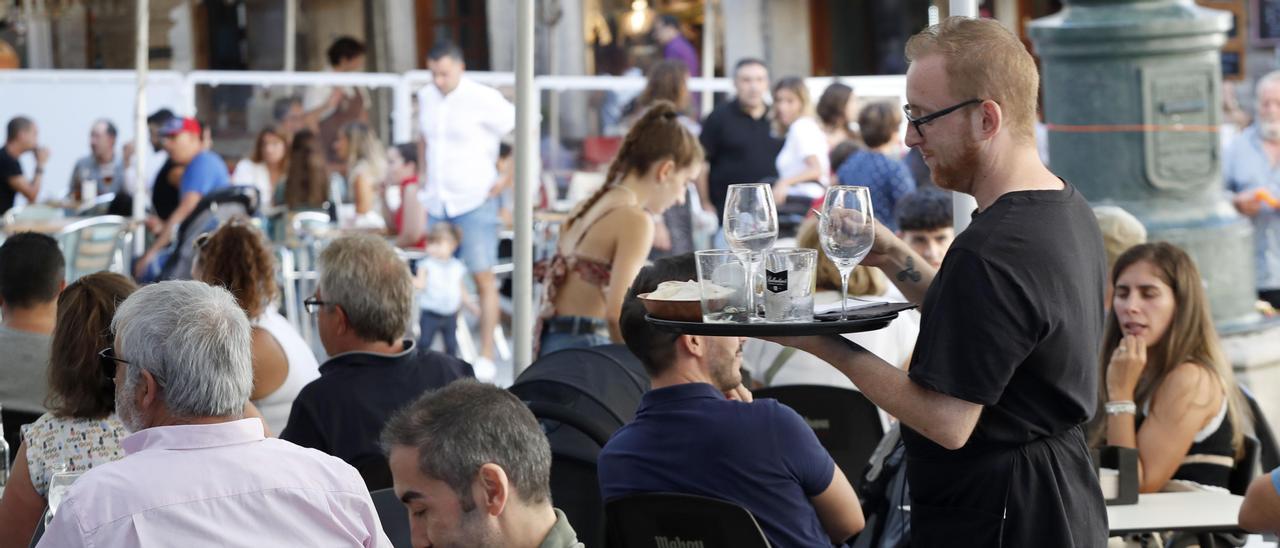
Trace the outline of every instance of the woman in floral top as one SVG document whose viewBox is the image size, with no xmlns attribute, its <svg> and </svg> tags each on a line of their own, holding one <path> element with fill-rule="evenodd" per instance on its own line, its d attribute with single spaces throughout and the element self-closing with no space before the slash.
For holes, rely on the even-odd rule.
<svg viewBox="0 0 1280 548">
<path fill-rule="evenodd" d="M 83 277 L 66 288 L 58 298 L 56 327 L 53 335 L 49 367 L 49 411 L 33 423 L 22 427 L 23 443 L 19 446 L 11 475 L 0 500 L 0 532 L 0 547 L 26 546 L 44 510 L 50 479 L 61 465 L 69 472 L 84 472 L 93 467 L 121 458 L 124 454 L 119 442 L 128 434 L 114 412 L 114 385 L 105 371 L 99 351 L 112 345 L 110 323 L 117 306 L 136 289 L 135 284 L 120 274 L 101 272 Z"/>
</svg>

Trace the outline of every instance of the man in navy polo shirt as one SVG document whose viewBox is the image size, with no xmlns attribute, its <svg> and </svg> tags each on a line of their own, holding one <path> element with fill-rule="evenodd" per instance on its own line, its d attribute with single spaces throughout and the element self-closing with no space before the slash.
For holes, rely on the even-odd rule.
<svg viewBox="0 0 1280 548">
<path fill-rule="evenodd" d="M 598 474 L 604 501 L 644 492 L 677 492 L 717 498 L 743 506 L 754 515 L 771 544 L 778 547 L 839 545 L 863 528 L 864 520 L 859 501 L 844 473 L 837 466 L 798 413 L 770 398 L 754 402 L 741 383 L 741 338 L 677 335 L 652 329 L 644 319 L 645 311 L 635 295 L 652 291 L 663 281 L 692 279 L 695 275 L 692 255 L 688 254 L 659 260 L 639 273 L 621 312 L 621 329 L 628 348 L 642 361 L 650 377 L 652 389 L 644 395 L 633 421 L 618 430 L 599 455 Z"/>
<path fill-rule="evenodd" d="M 370 491 L 393 486 L 388 460 L 379 443 L 381 431 L 391 416 L 429 390 L 440 388 L 460 378 L 475 377 L 470 365 L 453 357 L 418 346 L 405 336 L 410 327 L 413 298 L 412 277 L 407 266 L 387 241 L 375 235 L 365 234 L 340 237 L 329 244 L 319 256 L 320 277 L 315 295 L 304 302 L 308 311 L 315 315 L 319 334 L 329 359 L 319 367 L 320 377 L 303 387 L 294 400 L 286 427 L 279 438 L 338 457 L 358 469 Z"/>
</svg>

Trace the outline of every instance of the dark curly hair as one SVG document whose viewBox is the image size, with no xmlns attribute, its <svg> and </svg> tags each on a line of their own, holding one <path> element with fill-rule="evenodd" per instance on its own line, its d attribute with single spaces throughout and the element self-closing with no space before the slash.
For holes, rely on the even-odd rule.
<svg viewBox="0 0 1280 548">
<path fill-rule="evenodd" d="M 196 241 L 199 246 L 200 280 L 211 285 L 223 287 L 232 293 L 239 305 L 251 319 L 257 317 L 276 296 L 277 290 L 275 279 L 275 258 L 262 232 L 238 219 L 234 219 L 206 237 Z"/>
</svg>

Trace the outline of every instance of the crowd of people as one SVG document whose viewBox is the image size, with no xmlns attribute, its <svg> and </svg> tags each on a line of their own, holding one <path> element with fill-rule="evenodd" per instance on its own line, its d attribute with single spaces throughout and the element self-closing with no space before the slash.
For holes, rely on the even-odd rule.
<svg viewBox="0 0 1280 548">
<path fill-rule="evenodd" d="M 1034 61 L 1016 36 L 992 20 L 947 18 L 908 41 L 907 106 L 860 104 L 849 86 L 832 84 L 814 104 L 804 80 L 785 76 L 771 86 L 766 63 L 746 58 L 732 68 L 736 95 L 698 121 L 685 81 L 700 70 L 676 24 L 660 18 L 656 32 L 666 54 L 620 124 L 627 129 L 601 186 L 567 213 L 549 257 L 535 268 L 543 286 L 534 341 L 541 356 L 572 348 L 624 343 L 650 381 L 637 410 L 598 453 L 600 499 L 609 502 L 634 494 L 675 492 L 714 497 L 746 508 L 774 546 L 843 546 L 869 524 L 854 486 L 861 470 L 842 470 L 802 415 L 773 399 L 754 400 L 755 389 L 804 383 L 860 390 L 902 436 L 914 546 L 1102 546 L 1109 535 L 1103 497 L 1089 449 L 1106 445 L 1136 450 L 1139 491 L 1229 489 L 1253 427 L 1249 403 L 1221 349 L 1202 279 L 1190 255 L 1170 243 L 1149 241 L 1140 221 L 1117 207 L 1095 207 L 1042 163 L 1035 137 L 1038 78 Z M 419 94 L 420 139 L 384 148 L 368 125 L 367 98 L 359 88 L 325 88 L 281 105 L 281 125 L 259 132 L 251 155 L 229 171 L 198 121 L 160 110 L 148 119 L 157 162 L 150 179 L 153 240 L 128 277 L 104 271 L 69 281 L 57 240 L 34 232 L 13 235 L 0 244 L 0 397 L 15 465 L 0 502 L 0 546 L 25 546 L 38 526 L 58 474 L 82 473 L 50 518 L 40 546 L 141 546 L 195 537 L 226 545 L 390 545 L 369 493 L 390 488 L 405 506 L 415 546 L 582 547 L 551 493 L 551 448 L 539 422 L 519 398 L 491 384 L 498 309 L 497 258 L 500 198 L 510 181 L 500 142 L 514 128 L 514 108 L 497 91 L 467 79 L 461 49 L 444 41 L 427 52 L 434 81 Z M 678 334 L 654 328 L 639 297 L 665 282 L 695 279 L 694 214 L 722 217 L 729 183 L 771 181 L 778 208 L 807 211 L 831 184 L 870 186 L 877 221 L 874 248 L 849 279 L 850 294 L 863 300 L 917 303 L 879 332 L 758 339 Z M 188 273 L 166 272 L 178 228 L 218 191 L 250 188 L 266 210 L 327 211 L 350 232 L 327 242 L 316 258 L 317 289 L 302 302 L 319 330 L 323 361 L 279 310 L 274 228 L 238 216 L 193 239 Z M 1239 139 L 1226 179 L 1237 207 L 1267 232 L 1273 210 L 1257 199 L 1279 131 L 1280 78 L 1259 82 L 1260 121 Z M 0 160 L 0 209 L 20 194 L 35 200 L 47 158 L 32 120 L 14 118 Z M 91 154 L 78 162 L 68 197 L 115 194 L 111 207 L 124 207 L 132 184 L 114 157 L 116 129 L 105 119 L 91 128 Z M 1239 522 L 1254 531 L 1280 531 L 1280 470 L 1252 483 Z M 840 272 L 821 250 L 816 219 L 796 226 L 796 246 L 818 249 L 815 302 L 839 302 Z M 458 313 L 465 308 L 480 316 L 481 350 L 471 363 L 458 359 Z M 363 67 L 363 45 L 343 38 L 328 51 L 332 71 L 349 72 Z M 972 195 L 979 206 L 968 229 L 956 234 L 951 192 Z M 929 170 L 924 182 L 901 157 L 904 139 Z M 1260 297 L 1274 298 L 1269 276 L 1274 265 L 1260 261 Z M 38 157 L 34 176 L 23 176 L 15 158 L 31 151 Z M 411 267 L 397 247 L 425 251 Z"/>
</svg>

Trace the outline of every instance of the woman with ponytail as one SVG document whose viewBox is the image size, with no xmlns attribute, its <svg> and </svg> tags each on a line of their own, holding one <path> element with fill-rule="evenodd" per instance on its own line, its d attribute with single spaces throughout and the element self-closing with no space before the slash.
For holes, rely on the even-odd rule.
<svg viewBox="0 0 1280 548">
<path fill-rule="evenodd" d="M 539 265 L 536 274 L 545 286 L 540 315 L 540 355 L 567 348 L 594 346 L 622 340 L 617 322 L 625 294 L 650 252 L 654 233 L 653 217 L 684 199 L 687 183 L 696 180 L 703 161 L 703 152 L 698 141 L 681 123 L 675 106 L 667 101 L 658 101 L 651 106 L 630 129 L 608 171 L 605 184 L 598 191 L 575 207 L 562 228 L 555 256 Z"/>
</svg>

